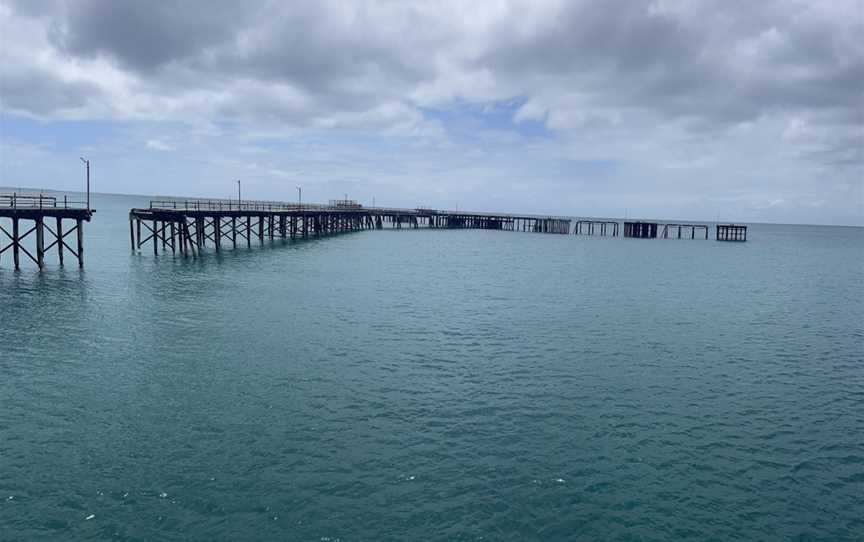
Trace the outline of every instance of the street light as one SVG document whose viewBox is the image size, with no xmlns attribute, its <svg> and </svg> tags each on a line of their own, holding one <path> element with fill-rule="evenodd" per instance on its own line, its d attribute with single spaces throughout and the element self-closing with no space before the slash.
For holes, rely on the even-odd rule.
<svg viewBox="0 0 864 542">
<path fill-rule="evenodd" d="M 237 179 L 238 195 L 238 208 L 242 207 L 241 190 L 241 181 Z"/>
<path fill-rule="evenodd" d="M 89 212 L 90 206 L 90 161 L 83 158 L 84 157 L 79 157 L 82 162 L 86 165 L 86 201 L 87 209 Z"/>
<path fill-rule="evenodd" d="M 298 191 L 298 206 L 301 207 L 302 207 L 302 190 L 301 186 L 296 186 L 296 187 Z"/>
</svg>

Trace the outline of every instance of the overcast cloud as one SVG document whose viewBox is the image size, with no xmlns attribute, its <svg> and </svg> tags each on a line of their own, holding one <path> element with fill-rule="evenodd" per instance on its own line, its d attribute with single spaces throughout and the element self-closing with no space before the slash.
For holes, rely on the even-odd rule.
<svg viewBox="0 0 864 542">
<path fill-rule="evenodd" d="M 418 205 L 597 216 L 641 215 L 650 217 L 862 224 L 864 176 L 864 1 L 549 1 L 441 2 L 27 1 L 0 1 L 0 185 L 75 188 L 80 183 L 75 158 L 85 152 L 94 164 L 94 183 L 101 191 L 216 196 L 231 194 L 232 179 L 243 178 L 250 197 L 290 199 L 299 183 L 310 199 L 326 200 L 346 193 L 363 201 L 404 206 Z"/>
</svg>

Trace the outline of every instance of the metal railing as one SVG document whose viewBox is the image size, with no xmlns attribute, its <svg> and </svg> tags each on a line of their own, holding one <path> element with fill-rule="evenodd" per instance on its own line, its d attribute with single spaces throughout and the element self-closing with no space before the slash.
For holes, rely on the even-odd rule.
<svg viewBox="0 0 864 542">
<path fill-rule="evenodd" d="M 86 208 L 86 202 L 82 201 L 70 200 L 66 194 L 61 198 L 54 196 L 49 196 L 42 194 L 24 194 L 13 193 L 9 194 L 0 194 L 0 207 L 5 208 L 36 209 L 82 209 Z"/>
<path fill-rule="evenodd" d="M 509 218 L 513 217 L 537 219 L 549 219 L 570 220 L 569 217 L 549 215 L 534 215 L 528 214 L 438 210 L 422 208 L 367 207 L 351 201 L 355 206 L 347 206 L 344 200 L 332 200 L 330 204 L 304 203 L 273 201 L 247 200 L 242 201 L 226 199 L 188 198 L 177 198 L 175 199 L 159 199 L 151 200 L 149 206 L 151 210 L 208 211 L 308 211 L 370 212 L 381 214 L 432 215 L 472 216 Z"/>
<path fill-rule="evenodd" d="M 150 201 L 150 209 L 166 210 L 225 211 L 281 211 L 292 210 L 325 209 L 330 208 L 326 205 L 312 204 L 304 204 L 274 201 L 247 200 L 243 201 L 224 199 L 183 198 L 181 199 L 159 199 Z"/>
</svg>

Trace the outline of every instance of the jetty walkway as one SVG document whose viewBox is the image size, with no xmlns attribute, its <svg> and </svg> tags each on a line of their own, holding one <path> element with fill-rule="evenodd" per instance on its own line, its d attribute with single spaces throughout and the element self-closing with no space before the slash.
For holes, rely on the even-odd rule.
<svg viewBox="0 0 864 542">
<path fill-rule="evenodd" d="M 410 209 L 364 206 L 352 200 L 332 200 L 327 204 L 303 204 L 282 202 L 199 199 L 173 199 L 169 200 L 152 200 L 147 208 L 132 209 L 129 214 L 129 230 L 132 249 L 136 251 L 151 246 L 155 255 L 160 251 L 195 256 L 210 245 L 217 251 L 227 247 L 235 248 L 239 245 L 251 246 L 253 241 L 260 243 L 278 238 L 301 239 L 364 230 L 418 228 L 439 229 L 478 229 L 565 234 L 569 234 L 571 220 L 567 217 L 436 210 L 422 208 Z"/>
</svg>

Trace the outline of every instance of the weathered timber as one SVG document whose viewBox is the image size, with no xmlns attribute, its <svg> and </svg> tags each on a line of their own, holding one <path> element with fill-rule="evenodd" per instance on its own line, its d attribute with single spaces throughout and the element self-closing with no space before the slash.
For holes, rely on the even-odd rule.
<svg viewBox="0 0 864 542">
<path fill-rule="evenodd" d="M 628 222 L 624 221 L 624 237 L 637 238 L 656 238 L 657 236 L 658 224 L 653 222 Z"/>
<path fill-rule="evenodd" d="M 729 224 L 717 224 L 715 237 L 717 241 L 726 241 L 743 242 L 747 240 L 747 226 L 743 225 Z"/>
<path fill-rule="evenodd" d="M 13 265 L 17 271 L 21 266 L 21 254 L 25 256 L 41 270 L 46 264 L 46 257 L 55 246 L 57 249 L 57 260 L 60 266 L 64 266 L 64 253 L 69 252 L 79 260 L 79 266 L 83 266 L 83 222 L 91 220 L 94 210 L 82 206 L 84 202 L 75 202 L 41 194 L 0 194 L 0 260 L 5 252 L 12 251 Z M 77 235 L 77 249 L 71 248 L 65 239 L 72 234 Z M 75 226 L 64 230 L 64 220 L 75 221 Z M 55 227 L 50 227 L 52 217 Z"/>
<path fill-rule="evenodd" d="M 574 228 L 573 233 L 575 235 L 596 235 L 605 236 L 610 233 L 612 237 L 618 237 L 619 223 L 615 221 L 583 220 L 578 220 Z"/>
<path fill-rule="evenodd" d="M 682 240 L 682 230 L 686 234 L 689 228 L 690 239 L 696 239 L 696 230 L 699 230 L 704 233 L 704 239 L 708 240 L 709 229 L 708 225 L 702 224 L 689 224 L 669 223 L 663 225 L 662 238 L 666 239 L 669 238 L 669 233 L 674 232 L 677 228 L 677 238 Z"/>
</svg>

